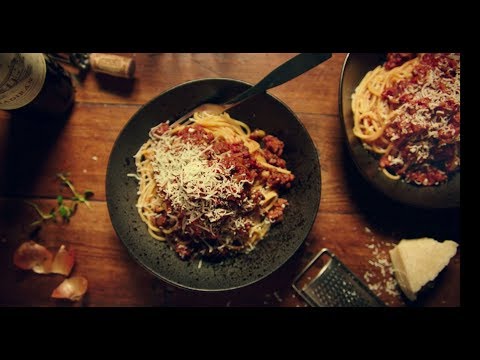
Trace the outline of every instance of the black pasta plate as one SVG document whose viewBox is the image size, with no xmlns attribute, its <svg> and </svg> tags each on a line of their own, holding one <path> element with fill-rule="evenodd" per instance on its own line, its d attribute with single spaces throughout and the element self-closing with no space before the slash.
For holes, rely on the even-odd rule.
<svg viewBox="0 0 480 360">
<path fill-rule="evenodd" d="M 285 142 L 284 155 L 288 167 L 296 176 L 291 189 L 281 195 L 291 203 L 285 213 L 283 222 L 274 225 L 264 239 L 249 254 L 242 254 L 216 263 L 204 261 L 200 265 L 198 260 L 183 261 L 164 243 L 151 238 L 144 223 L 140 219 L 135 206 L 137 198 L 137 181 L 126 174 L 136 172 L 133 156 L 147 139 L 150 128 L 161 122 L 175 119 L 184 113 L 205 102 L 221 102 L 245 90 L 252 85 L 237 80 L 221 78 L 210 78 L 186 82 L 170 89 L 151 100 L 135 113 L 120 133 L 112 149 L 109 160 L 106 179 L 106 192 L 108 208 L 112 224 L 118 236 L 134 259 L 146 269 L 164 281 L 187 289 L 203 291 L 219 291 L 239 288 L 256 282 L 272 273 L 288 260 L 302 244 L 313 226 L 320 202 L 321 179 L 319 158 L 314 144 L 307 131 L 292 111 L 283 103 L 267 93 L 255 96 L 228 112 L 231 116 L 248 124 L 252 129 L 259 128 L 279 138 Z"/>
</svg>

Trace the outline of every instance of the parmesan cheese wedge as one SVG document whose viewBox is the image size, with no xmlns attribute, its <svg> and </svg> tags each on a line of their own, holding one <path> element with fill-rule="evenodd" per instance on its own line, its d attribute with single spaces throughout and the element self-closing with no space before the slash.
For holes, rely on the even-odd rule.
<svg viewBox="0 0 480 360">
<path fill-rule="evenodd" d="M 458 244 L 453 241 L 447 240 L 442 243 L 430 238 L 420 238 L 418 239 L 402 239 L 398 245 L 390 251 L 390 255 L 395 276 L 404 294 L 412 301 L 416 300 L 416 296 L 419 290 L 430 281 L 433 281 L 456 253 Z"/>
</svg>

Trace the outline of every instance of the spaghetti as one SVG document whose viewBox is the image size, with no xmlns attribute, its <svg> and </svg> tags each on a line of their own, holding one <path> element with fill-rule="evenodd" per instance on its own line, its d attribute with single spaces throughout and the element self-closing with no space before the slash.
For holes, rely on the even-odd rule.
<svg viewBox="0 0 480 360">
<path fill-rule="evenodd" d="M 139 188 L 137 206 L 140 217 L 147 224 L 149 234 L 155 239 L 168 242 L 181 259 L 186 260 L 195 257 L 217 260 L 236 253 L 250 252 L 270 229 L 271 224 L 281 221 L 288 201 L 279 197 L 279 190 L 290 188 L 294 176 L 286 167 L 286 163 L 282 156 L 284 144 L 279 139 L 260 130 L 251 131 L 245 123 L 232 118 L 226 113 L 217 115 L 206 112 L 198 112 L 185 123 L 161 123 L 150 130 L 148 141 L 143 144 L 135 156 Z"/>
<path fill-rule="evenodd" d="M 423 186 L 437 185 L 448 180 L 448 176 L 460 170 L 460 58 L 458 54 L 430 54 L 390 53 L 385 64 L 367 73 L 358 86 L 352 96 L 352 109 L 354 116 L 354 125 L 353 132 L 362 142 L 364 147 L 379 157 L 379 166 L 388 178 L 395 180 L 401 179 Z"/>
</svg>

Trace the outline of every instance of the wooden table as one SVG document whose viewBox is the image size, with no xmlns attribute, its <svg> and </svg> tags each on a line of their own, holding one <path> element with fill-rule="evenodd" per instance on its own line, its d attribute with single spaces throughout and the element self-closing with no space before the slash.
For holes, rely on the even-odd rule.
<svg viewBox="0 0 480 360">
<path fill-rule="evenodd" d="M 290 287 L 293 278 L 319 249 L 327 246 L 361 279 L 368 279 L 381 299 L 391 306 L 405 306 L 405 300 L 400 296 L 385 291 L 385 284 L 392 278 L 388 271 L 383 275 L 377 262 L 391 246 L 403 238 L 430 237 L 460 241 L 460 209 L 442 210 L 421 210 L 394 203 L 372 189 L 357 172 L 346 150 L 338 110 L 338 91 L 340 74 L 345 54 L 335 54 L 328 62 L 269 92 L 286 103 L 298 116 L 313 138 L 320 155 L 322 178 L 321 202 L 315 223 L 303 246 L 287 263 L 270 276 L 254 285 L 234 291 L 219 293 L 198 293 L 175 288 L 155 278 L 132 259 L 112 228 L 105 199 L 105 179 L 107 162 L 113 144 L 120 130 L 141 105 L 160 93 L 184 81 L 209 77 L 227 77 L 255 83 L 276 66 L 291 58 L 293 54 L 185 54 L 123 54 L 135 58 L 137 67 L 134 81 L 89 72 L 83 81 L 76 83 L 76 104 L 68 121 L 64 123 L 43 120 L 18 122 L 5 112 L 0 111 L 0 283 L 0 305 L 7 306 L 277 306 L 297 307 L 306 305 Z M 76 251 L 76 264 L 72 274 L 86 276 L 90 282 L 88 292 L 81 302 L 72 303 L 50 299 L 51 292 L 64 278 L 59 275 L 42 275 L 16 269 L 12 261 L 14 250 L 31 236 L 29 224 L 35 219 L 35 212 L 22 201 L 27 199 L 46 209 L 53 207 L 58 194 L 69 195 L 54 177 L 57 172 L 69 172 L 72 180 L 79 190 L 92 189 L 95 194 L 92 200 L 92 208 L 81 207 L 68 224 L 48 224 L 36 235 L 35 240 L 53 249 L 65 244 Z M 460 306 L 460 249 L 429 291 L 414 306 Z"/>
</svg>

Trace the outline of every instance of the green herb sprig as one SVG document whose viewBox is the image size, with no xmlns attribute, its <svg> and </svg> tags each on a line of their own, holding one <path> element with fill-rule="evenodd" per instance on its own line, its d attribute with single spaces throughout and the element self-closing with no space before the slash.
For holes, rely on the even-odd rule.
<svg viewBox="0 0 480 360">
<path fill-rule="evenodd" d="M 90 190 L 86 190 L 82 193 L 77 192 L 72 182 L 68 178 L 68 174 L 60 173 L 56 173 L 57 177 L 61 180 L 62 184 L 69 188 L 73 196 L 69 199 L 69 203 L 66 203 L 65 199 L 60 195 L 57 196 L 57 206 L 46 213 L 41 210 L 38 205 L 29 201 L 24 201 L 34 208 L 40 217 L 40 218 L 30 224 L 32 226 L 40 225 L 45 222 L 51 220 L 55 222 L 59 219 L 66 223 L 70 222 L 71 217 L 75 214 L 79 204 L 83 202 L 88 208 L 92 208 L 88 200 L 95 194 Z"/>
</svg>

